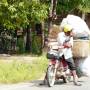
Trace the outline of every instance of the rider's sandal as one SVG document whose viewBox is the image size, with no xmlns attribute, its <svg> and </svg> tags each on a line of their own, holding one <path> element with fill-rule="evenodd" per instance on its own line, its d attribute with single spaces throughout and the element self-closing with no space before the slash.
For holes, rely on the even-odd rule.
<svg viewBox="0 0 90 90">
<path fill-rule="evenodd" d="M 79 83 L 77 83 L 79 82 L 74 82 L 74 85 L 79 86 L 83 85 Z"/>
</svg>

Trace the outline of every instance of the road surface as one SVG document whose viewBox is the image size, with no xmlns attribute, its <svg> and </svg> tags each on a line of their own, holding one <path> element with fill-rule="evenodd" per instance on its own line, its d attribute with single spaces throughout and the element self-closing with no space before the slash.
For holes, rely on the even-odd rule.
<svg viewBox="0 0 90 90">
<path fill-rule="evenodd" d="M 26 83 L 22 83 L 9 85 L 4 85 L 0 84 L 0 90 L 90 90 L 90 77 L 83 77 L 79 79 L 79 82 L 82 83 L 82 86 L 77 86 L 73 85 L 73 82 L 70 82 L 66 84 L 60 83 L 62 82 L 57 82 L 53 87 L 49 87 L 46 85 L 44 85 L 40 86 L 39 83 L 43 81 L 41 80 L 37 80 L 30 82 Z"/>
</svg>

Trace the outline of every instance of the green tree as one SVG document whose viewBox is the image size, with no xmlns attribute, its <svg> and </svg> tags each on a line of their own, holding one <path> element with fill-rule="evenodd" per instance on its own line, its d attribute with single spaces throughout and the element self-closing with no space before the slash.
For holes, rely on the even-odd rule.
<svg viewBox="0 0 90 90">
<path fill-rule="evenodd" d="M 76 8 L 77 10 L 78 6 L 81 2 L 81 0 L 58 0 L 57 7 L 56 11 L 57 9 L 57 14 L 65 14 L 72 13 Z"/>
<path fill-rule="evenodd" d="M 1 0 L 0 3 L 0 20 L 1 18 L 0 22 L 2 25 L 9 29 L 14 29 L 22 27 L 26 27 L 28 25 L 32 22 L 40 22 L 44 20 L 46 17 L 47 19 L 47 7 L 44 3 L 43 5 L 39 0 Z"/>
<path fill-rule="evenodd" d="M 78 7 L 82 12 L 90 13 L 90 0 L 81 0 L 81 2 Z"/>
<path fill-rule="evenodd" d="M 78 7 L 78 8 L 82 13 L 82 18 L 85 19 L 85 15 L 88 13 L 90 13 L 90 0 L 82 0 Z"/>
<path fill-rule="evenodd" d="M 26 32 L 29 32 L 27 30 L 29 30 L 30 26 L 34 25 L 35 23 L 40 23 L 43 22 L 47 18 L 48 15 L 47 14 L 48 14 L 47 8 L 48 9 L 47 4 L 43 3 L 43 2 L 40 2 L 40 0 L 2 0 L 0 1 L 0 23 L 5 28 L 10 30 L 16 30 L 21 28 L 26 29 Z M 31 40 L 29 38 L 27 42 Z M 30 33 L 27 33 L 27 34 L 30 34 Z M 27 27 L 28 29 L 26 29 Z M 28 26 L 29 26 L 29 29 Z M 30 37 L 29 37 L 30 38 Z"/>
<path fill-rule="evenodd" d="M 90 13 L 90 0 L 58 0 L 57 7 L 57 14 L 60 14 L 58 15 L 63 14 L 64 15 L 65 14 L 72 13 L 76 10 L 77 10 L 81 12 L 82 12 L 82 18 L 85 19 L 85 15 L 86 13 Z"/>
</svg>

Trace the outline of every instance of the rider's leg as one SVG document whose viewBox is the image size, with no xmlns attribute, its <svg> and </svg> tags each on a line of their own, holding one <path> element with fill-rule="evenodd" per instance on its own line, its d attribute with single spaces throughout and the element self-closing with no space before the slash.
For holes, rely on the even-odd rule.
<svg viewBox="0 0 90 90">
<path fill-rule="evenodd" d="M 78 82 L 78 78 L 76 72 L 76 70 L 71 70 L 72 75 L 73 77 L 73 81 L 75 85 L 79 85 Z"/>
<path fill-rule="evenodd" d="M 72 77 L 73 75 L 73 80 L 74 84 L 79 86 L 82 85 L 78 83 L 78 78 L 76 72 L 76 67 L 73 59 L 71 58 L 67 59 L 66 60 L 68 65 L 71 71 Z"/>
</svg>

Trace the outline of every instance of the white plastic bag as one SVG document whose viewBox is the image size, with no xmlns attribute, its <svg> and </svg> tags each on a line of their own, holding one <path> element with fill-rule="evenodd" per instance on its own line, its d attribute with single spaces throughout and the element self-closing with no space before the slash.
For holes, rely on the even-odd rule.
<svg viewBox="0 0 90 90">
<path fill-rule="evenodd" d="M 77 34 L 81 33 L 79 34 L 83 33 L 84 34 L 85 33 L 90 35 L 90 31 L 85 21 L 79 17 L 74 15 L 67 15 L 67 17 L 62 20 L 60 27 L 62 27 L 66 24 L 70 24 L 72 26 L 75 33 Z"/>
<path fill-rule="evenodd" d="M 84 61 L 81 67 L 81 69 L 83 73 L 85 76 L 89 76 L 90 78 L 90 56 L 88 56 Z"/>
</svg>

